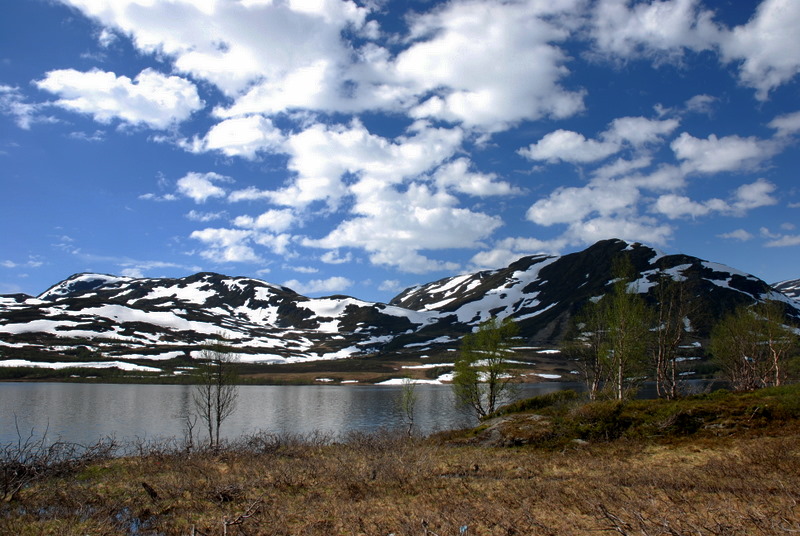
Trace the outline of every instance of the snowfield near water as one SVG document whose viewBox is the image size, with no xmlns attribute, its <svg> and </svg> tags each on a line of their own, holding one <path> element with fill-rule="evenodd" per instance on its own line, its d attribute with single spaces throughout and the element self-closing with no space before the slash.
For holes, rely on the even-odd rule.
<svg viewBox="0 0 800 536">
<path fill-rule="evenodd" d="M 405 383 L 417 384 L 440 385 L 447 383 L 451 383 L 453 380 L 453 374 L 451 373 L 441 375 L 436 379 L 431 380 L 423 379 L 395 378 L 381 382 L 375 385 L 382 385 L 393 386 L 402 385 Z"/>
<path fill-rule="evenodd" d="M 0 360 L 0 367 L 27 367 L 48 368 L 58 370 L 68 368 L 117 368 L 124 371 L 145 372 L 162 372 L 162 369 L 118 361 L 96 362 L 36 362 L 20 359 Z"/>
</svg>

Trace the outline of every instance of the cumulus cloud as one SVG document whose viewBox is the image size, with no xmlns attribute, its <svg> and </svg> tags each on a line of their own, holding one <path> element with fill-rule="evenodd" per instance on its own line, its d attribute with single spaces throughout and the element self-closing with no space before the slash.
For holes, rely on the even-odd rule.
<svg viewBox="0 0 800 536">
<path fill-rule="evenodd" d="M 462 193 L 480 197 L 517 194 L 522 193 L 520 189 L 505 181 L 498 181 L 496 173 L 486 174 L 470 171 L 471 162 L 466 158 L 460 158 L 438 168 L 433 177 L 434 182 L 442 189 L 450 189 Z"/>
<path fill-rule="evenodd" d="M 676 219 L 686 217 L 697 217 L 706 215 L 713 211 L 723 211 L 729 208 L 726 202 L 719 199 L 713 199 L 702 203 L 694 201 L 687 197 L 674 194 L 667 194 L 659 197 L 655 204 L 654 211 L 665 215 L 671 219 Z"/>
<path fill-rule="evenodd" d="M 580 221 L 593 214 L 605 217 L 620 213 L 633 206 L 637 203 L 640 194 L 638 189 L 626 182 L 620 181 L 599 181 L 584 187 L 563 187 L 556 190 L 548 197 L 537 201 L 528 210 L 526 215 L 529 220 L 539 225 L 548 226 L 561 223 L 572 223 Z"/>
<path fill-rule="evenodd" d="M 778 200 L 771 195 L 776 189 L 775 185 L 764 179 L 760 179 L 752 183 L 742 185 L 735 190 L 729 201 L 714 198 L 703 202 L 697 202 L 685 196 L 670 194 L 660 196 L 653 207 L 654 212 L 662 214 L 672 219 L 704 216 L 713 212 L 724 213 L 729 213 L 740 216 L 753 209 L 776 204 Z"/>
<path fill-rule="evenodd" d="M 800 3 L 794 0 L 764 0 L 758 7 L 755 14 L 748 23 L 723 33 L 720 40 L 721 52 L 725 60 L 739 63 L 739 77 L 742 84 L 756 89 L 756 97 L 760 100 L 767 100 L 770 91 L 791 79 L 800 72 L 800 48 L 798 44 L 797 30 L 800 25 Z"/>
<path fill-rule="evenodd" d="M 280 89 L 285 82 L 321 60 L 331 63 L 330 75 L 336 74 L 349 63 L 351 51 L 341 39 L 342 31 L 351 27 L 357 31 L 364 25 L 367 10 L 351 1 L 291 2 L 196 2 L 185 0 L 170 2 L 148 2 L 146 10 L 138 0 L 61 0 L 79 9 L 105 26 L 131 37 L 137 48 L 147 53 L 155 53 L 171 57 L 177 70 L 213 84 L 230 97 L 236 97 L 246 90 L 256 91 L 261 87 L 276 88 L 277 94 L 266 92 L 261 103 L 269 109 L 269 97 L 280 97 Z M 320 102 L 325 98 L 338 100 L 338 78 L 324 79 L 313 95 Z M 296 102 L 305 107 L 312 107 L 313 102 Z M 255 110 L 251 108 L 247 113 L 257 113 L 268 110 Z M 283 106 L 290 104 L 276 99 Z M 173 21 L 182 21 L 177 27 Z"/>
<path fill-rule="evenodd" d="M 90 115 L 98 122 L 109 123 L 116 119 L 131 125 L 144 125 L 156 129 L 166 129 L 189 118 L 192 113 L 202 108 L 203 104 L 194 85 L 188 80 L 175 76 L 167 76 L 148 67 L 133 79 L 96 69 L 86 72 L 69 69 L 49 71 L 43 79 L 36 82 L 37 87 L 60 96 L 52 104 L 70 111 Z"/>
<path fill-rule="evenodd" d="M 777 117 L 770 122 L 769 126 L 777 131 L 778 135 L 784 136 L 796 133 L 800 131 L 800 111 L 792 113 L 786 114 Z"/>
<path fill-rule="evenodd" d="M 272 209 L 265 212 L 255 218 L 251 216 L 240 216 L 234 219 L 235 226 L 254 229 L 266 229 L 277 232 L 282 232 L 292 227 L 296 220 L 294 213 L 289 209 L 277 210 Z"/>
<path fill-rule="evenodd" d="M 755 208 L 777 204 L 778 200 L 771 195 L 777 188 L 774 184 L 764 179 L 758 179 L 756 182 L 743 185 L 736 189 L 733 205 L 734 210 L 744 212 Z"/>
<path fill-rule="evenodd" d="M 735 240 L 743 242 L 751 240 L 754 236 L 749 232 L 743 229 L 739 229 L 726 233 L 718 235 L 721 238 Z"/>
<path fill-rule="evenodd" d="M 528 159 L 546 161 L 552 163 L 560 161 L 575 163 L 590 163 L 602 160 L 622 150 L 625 144 L 637 148 L 659 141 L 674 130 L 680 124 L 676 119 L 654 120 L 643 117 L 623 117 L 612 120 L 607 130 L 600 134 L 599 140 L 588 139 L 576 132 L 560 129 L 546 135 L 537 142 L 517 152 Z"/>
<path fill-rule="evenodd" d="M 392 140 L 370 133 L 360 122 L 354 121 L 350 126 L 316 124 L 290 137 L 285 145 L 290 156 L 288 167 L 297 175 L 290 185 L 266 195 L 275 203 L 295 207 L 303 207 L 316 201 L 322 201 L 333 207 L 337 206 L 343 197 L 351 194 L 344 180 L 345 175 L 356 176 L 368 174 L 372 179 L 391 184 L 416 176 L 440 164 L 452 156 L 463 141 L 463 133 L 457 129 L 433 128 L 423 124 L 413 125 L 408 134 Z"/>
<path fill-rule="evenodd" d="M 769 241 L 764 245 L 767 247 L 783 247 L 800 246 L 800 235 L 783 235 L 775 239 Z"/>
<path fill-rule="evenodd" d="M 600 0 L 595 6 L 591 19 L 591 34 L 599 55 L 624 59 L 648 57 L 661 61 L 679 61 L 687 51 L 699 52 L 711 50 L 719 54 L 720 61 L 724 64 L 734 63 L 737 67 L 740 84 L 756 89 L 756 98 L 766 100 L 772 90 L 790 80 L 800 72 L 800 50 L 797 46 L 797 28 L 800 24 L 800 5 L 794 0 L 765 0 L 758 6 L 751 19 L 745 24 L 729 28 L 715 21 L 713 12 L 703 8 L 700 0 L 655 0 L 633 3 L 627 0 Z"/>
<path fill-rule="evenodd" d="M 240 157 L 253 160 L 259 152 L 280 152 L 282 143 L 284 138 L 280 130 L 274 126 L 271 120 L 259 115 L 253 115 L 223 120 L 213 126 L 203 138 L 195 138 L 190 141 L 182 141 L 181 145 L 191 152 L 198 153 L 212 151 L 217 151 L 229 157 Z"/>
<path fill-rule="evenodd" d="M 378 181 L 364 180 L 354 188 L 358 193 L 353 211 L 355 217 L 346 219 L 325 237 L 317 239 L 306 239 L 303 245 L 328 249 L 347 248 L 361 248 L 367 251 L 373 264 L 392 266 L 402 271 L 417 273 L 457 268 L 456 263 L 444 263 L 421 255 L 418 251 L 474 247 L 502 224 L 500 218 L 458 207 L 458 199 L 444 192 L 431 190 L 426 184 L 411 183 L 405 192 L 400 192 Z"/>
<path fill-rule="evenodd" d="M 682 55 L 684 48 L 699 51 L 710 49 L 718 38 L 719 29 L 713 21 L 713 12 L 700 9 L 698 0 L 663 0 L 637 3 L 633 5 L 627 0 L 600 0 L 595 6 L 591 22 L 591 32 L 598 48 L 602 52 L 625 58 L 641 56 L 652 56 L 669 58 Z"/>
<path fill-rule="evenodd" d="M 518 150 L 520 155 L 532 160 L 543 160 L 552 163 L 562 161 L 576 163 L 586 163 L 601 160 L 619 151 L 620 147 L 618 143 L 610 142 L 604 142 L 586 139 L 583 135 L 575 132 L 560 129 L 546 135 L 542 139 L 526 148 Z"/>
<path fill-rule="evenodd" d="M 236 229 L 214 228 L 205 228 L 207 229 L 192 231 L 190 237 L 203 243 L 207 248 L 200 253 L 205 258 L 216 263 L 231 262 L 246 262 L 253 263 L 264 261 L 254 250 L 251 243 L 253 235 L 252 231 Z"/>
<path fill-rule="evenodd" d="M 682 161 L 682 167 L 688 173 L 704 173 L 735 172 L 753 168 L 771 156 L 776 152 L 776 147 L 773 142 L 752 137 L 729 136 L 720 138 L 713 134 L 705 139 L 696 138 L 685 132 L 672 142 L 670 146 L 678 159 Z"/>
<path fill-rule="evenodd" d="M 571 224 L 564 236 L 570 245 L 587 245 L 603 239 L 614 237 L 629 241 L 637 241 L 660 246 L 666 245 L 673 233 L 673 228 L 654 219 L 645 217 L 600 217 Z"/>
<path fill-rule="evenodd" d="M 226 192 L 223 188 L 216 185 L 215 182 L 232 182 L 232 179 L 213 172 L 203 173 L 191 172 L 177 180 L 177 191 L 181 194 L 192 199 L 197 203 L 203 203 L 208 199 L 214 197 L 225 197 Z"/>
<path fill-rule="evenodd" d="M 429 117 L 480 127 L 490 131 L 501 130 L 518 121 L 549 116 L 557 118 L 569 117 L 583 109 L 583 91 L 567 91 L 559 82 L 569 74 L 566 65 L 569 57 L 553 43 L 564 40 L 569 34 L 563 25 L 564 18 L 581 4 L 579 0 L 502 2 L 473 0 L 469 2 L 451 2 L 411 20 L 411 45 L 397 56 L 392 71 L 401 82 L 410 86 L 417 95 L 430 95 L 411 112 L 417 117 Z"/>
<path fill-rule="evenodd" d="M 335 276 L 325 279 L 316 279 L 304 282 L 295 279 L 286 281 L 282 284 L 300 294 L 332 293 L 342 292 L 353 286 L 354 282 L 346 277 Z"/>
<path fill-rule="evenodd" d="M 507 237 L 497 242 L 492 249 L 478 252 L 470 259 L 470 265 L 477 270 L 498 268 L 506 266 L 523 256 L 539 254 L 556 254 L 567 245 L 567 241 L 562 238 L 550 240 L 544 240 L 528 237 Z"/>
</svg>

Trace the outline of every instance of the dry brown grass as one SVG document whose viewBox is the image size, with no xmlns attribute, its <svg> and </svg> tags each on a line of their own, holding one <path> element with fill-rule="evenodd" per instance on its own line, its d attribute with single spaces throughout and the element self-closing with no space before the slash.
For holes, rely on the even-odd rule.
<svg viewBox="0 0 800 536">
<path fill-rule="evenodd" d="M 147 455 L 101 461 L 68 476 L 59 476 L 34 484 L 0 507 L 0 534 L 38 535 L 131 534 L 198 535 L 460 535 L 463 529 L 468 535 L 571 535 L 575 534 L 714 535 L 789 534 L 800 532 L 800 449 L 796 433 L 746 438 L 707 439 L 669 444 L 622 441 L 575 446 L 563 450 L 505 449 L 468 446 L 455 447 L 391 435 L 356 435 L 336 444 L 268 437 L 251 438 L 220 453 L 186 453 L 154 449 Z"/>
</svg>

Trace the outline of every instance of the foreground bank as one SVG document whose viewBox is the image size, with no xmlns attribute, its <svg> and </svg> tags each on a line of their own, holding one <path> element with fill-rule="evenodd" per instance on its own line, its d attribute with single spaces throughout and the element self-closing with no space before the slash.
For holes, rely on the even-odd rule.
<svg viewBox="0 0 800 536">
<path fill-rule="evenodd" d="M 800 530 L 800 390 L 793 386 L 747 394 L 714 393 L 670 403 L 659 401 L 586 404 L 565 394 L 516 406 L 515 411 L 496 416 L 477 429 L 422 439 L 389 434 L 354 434 L 335 442 L 320 436 L 297 438 L 262 435 L 245 438 L 218 451 L 185 451 L 186 445 L 142 445 L 141 455 L 103 459 L 99 456 L 57 468 L 32 481 L 0 505 L 0 534 L 245 534 L 252 535 L 327 534 L 599 534 L 785 534 Z M 550 434 L 544 439 L 532 435 L 517 448 L 487 447 L 482 435 L 492 430 L 501 435 L 520 428 L 495 426 L 499 423 L 547 421 Z"/>
</svg>

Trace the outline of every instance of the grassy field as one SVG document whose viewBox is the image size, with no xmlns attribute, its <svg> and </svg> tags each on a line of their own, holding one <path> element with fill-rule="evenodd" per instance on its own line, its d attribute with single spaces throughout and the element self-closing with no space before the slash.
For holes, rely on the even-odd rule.
<svg viewBox="0 0 800 536">
<path fill-rule="evenodd" d="M 795 386 L 741 395 L 722 392 L 673 402 L 587 403 L 570 395 L 552 396 L 519 404 L 473 429 L 417 439 L 391 433 L 352 435 L 344 438 L 255 436 L 242 438 L 218 451 L 187 451 L 179 444 L 138 445 L 138 454 L 113 458 L 110 446 L 37 465 L 34 456 L 15 469 L 29 478 L 18 492 L 11 492 L 13 449 L 6 451 L 0 485 L 0 534 L 96 535 L 103 534 L 224 535 L 565 535 L 588 534 L 657 535 L 725 535 L 792 534 L 800 530 L 800 388 Z"/>
</svg>

